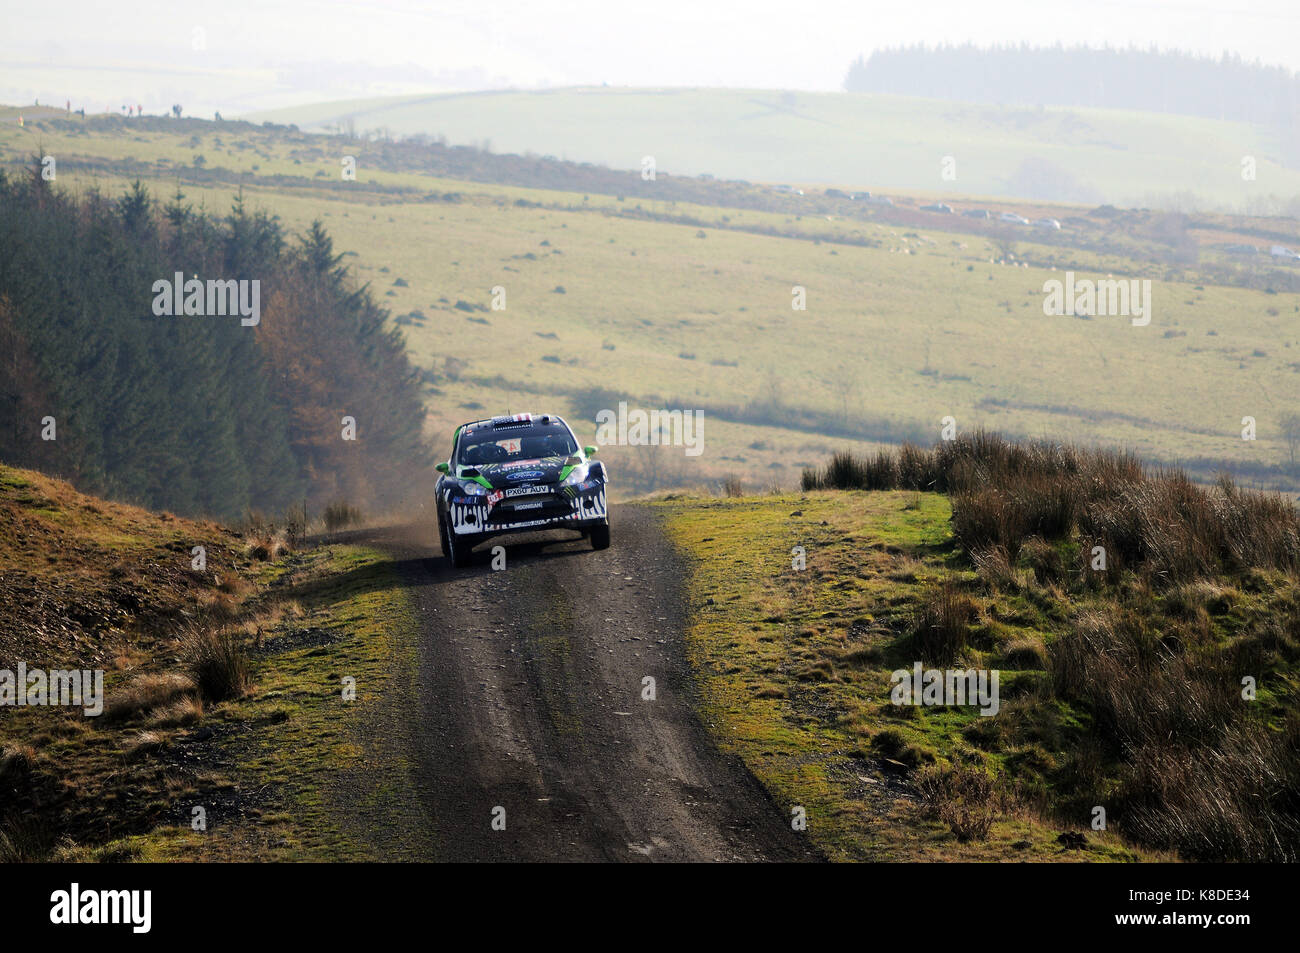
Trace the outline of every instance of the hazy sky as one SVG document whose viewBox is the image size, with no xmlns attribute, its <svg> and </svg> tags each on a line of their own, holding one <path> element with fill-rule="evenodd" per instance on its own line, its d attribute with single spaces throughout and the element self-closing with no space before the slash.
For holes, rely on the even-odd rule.
<svg viewBox="0 0 1300 953">
<path fill-rule="evenodd" d="M 1300 71 L 1300 0 L 888 0 L 727 0 L 495 0 L 357 0 L 337 4 L 312 0 L 226 0 L 208 3 L 70 0 L 47 4 L 2 0 L 4 29 L 0 36 L 0 102 L 73 102 L 96 110 L 115 103 L 142 102 L 151 113 L 182 99 L 191 114 L 221 109 L 230 114 L 256 108 L 433 89 L 592 84 L 839 89 L 851 59 L 876 47 L 917 42 L 1155 44 L 1217 55 L 1225 50 Z"/>
</svg>

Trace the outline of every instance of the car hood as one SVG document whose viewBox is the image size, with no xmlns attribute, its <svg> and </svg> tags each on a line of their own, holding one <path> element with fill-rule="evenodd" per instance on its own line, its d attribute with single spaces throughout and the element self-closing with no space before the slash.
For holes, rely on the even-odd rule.
<svg viewBox="0 0 1300 953">
<path fill-rule="evenodd" d="M 536 459 L 503 463 L 482 464 L 472 468 L 461 467 L 460 479 L 467 479 L 464 472 L 468 469 L 477 470 L 480 476 L 495 489 L 505 489 L 511 487 L 559 483 L 566 468 L 566 456 L 554 456 Z"/>
</svg>

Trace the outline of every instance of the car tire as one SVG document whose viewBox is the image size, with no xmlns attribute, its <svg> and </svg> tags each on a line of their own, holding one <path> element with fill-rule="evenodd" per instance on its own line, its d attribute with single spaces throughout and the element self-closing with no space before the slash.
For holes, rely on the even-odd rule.
<svg viewBox="0 0 1300 953">
<path fill-rule="evenodd" d="M 610 528 L 608 523 L 591 528 L 590 537 L 592 544 L 593 550 L 601 550 L 609 548 L 611 541 Z"/>
<path fill-rule="evenodd" d="M 454 532 L 447 530 L 448 548 L 448 557 L 455 568 L 463 568 L 471 565 L 473 544 L 469 540 L 458 538 Z"/>
<path fill-rule="evenodd" d="M 439 537 L 441 552 L 444 557 L 449 557 L 450 555 L 448 540 L 448 532 L 445 523 L 440 517 L 438 523 Z"/>
</svg>

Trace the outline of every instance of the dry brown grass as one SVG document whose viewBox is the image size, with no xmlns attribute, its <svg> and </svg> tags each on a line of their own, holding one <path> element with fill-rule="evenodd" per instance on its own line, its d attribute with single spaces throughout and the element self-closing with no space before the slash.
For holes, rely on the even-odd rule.
<svg viewBox="0 0 1300 953">
<path fill-rule="evenodd" d="M 1003 663 L 1009 668 L 1015 670 L 1044 670 L 1048 663 L 1048 651 L 1042 639 L 1035 636 L 1027 636 L 1011 640 L 1005 645 L 1001 652 Z"/>
<path fill-rule="evenodd" d="M 1260 671 L 1269 652 L 1296 652 L 1296 646 L 1278 623 L 1252 637 L 1236 640 L 1228 650 L 1191 651 L 1184 629 L 1157 625 L 1151 617 L 1117 606 L 1082 613 L 1071 631 L 1052 642 L 1049 658 L 1055 694 L 1092 712 L 1097 740 L 1119 747 L 1124 765 L 1120 789 L 1112 800 L 1127 835 L 1198 860 L 1300 860 L 1300 720 L 1293 715 L 1280 732 L 1251 716 L 1250 703 L 1241 698 L 1241 674 Z M 1216 591 L 1217 586 L 1180 589 L 1180 598 Z M 1181 611 L 1204 611 L 1199 601 L 1180 602 Z M 1073 770 L 1086 782 L 1087 766 L 1075 765 Z"/>
<path fill-rule="evenodd" d="M 1017 592 L 1024 588 L 1026 582 L 1017 570 L 1006 550 L 999 546 L 991 546 L 978 549 L 970 553 L 970 558 L 980 578 L 994 591 Z"/>
<path fill-rule="evenodd" d="M 344 501 L 336 501 L 327 505 L 323 511 L 323 520 L 327 531 L 331 532 L 359 524 L 363 521 L 363 515 L 360 509 Z"/>
<path fill-rule="evenodd" d="M 204 712 L 204 706 L 201 699 L 191 696 L 179 698 L 167 705 L 148 711 L 147 724 L 154 729 L 183 727 L 193 725 L 202 719 Z"/>
<path fill-rule="evenodd" d="M 128 760 L 134 760 L 142 758 L 158 753 L 168 745 L 170 739 L 165 733 L 155 730 L 146 730 L 139 733 L 128 743 L 123 753 Z"/>
<path fill-rule="evenodd" d="M 722 481 L 719 486 L 720 491 L 723 496 L 730 498 L 739 498 L 744 496 L 744 488 L 741 480 L 737 475 L 729 474 Z"/>
<path fill-rule="evenodd" d="M 271 532 L 254 533 L 248 536 L 245 545 L 245 550 L 250 557 L 259 561 L 276 561 L 293 552 L 294 548 L 293 540 L 290 534 L 284 529 L 278 529 Z"/>
<path fill-rule="evenodd" d="M 142 712 L 164 708 L 196 693 L 195 681 L 189 676 L 179 672 L 140 674 L 111 694 L 106 701 L 103 717 L 109 721 L 124 720 Z"/>
<path fill-rule="evenodd" d="M 980 767 L 961 765 L 944 766 L 936 765 L 923 768 L 917 774 L 915 783 L 921 797 L 924 814 L 945 823 L 960 842 L 986 839 L 995 821 L 1012 809 L 1011 797 L 1004 787 Z"/>
<path fill-rule="evenodd" d="M 1048 544 L 1061 539 L 1076 538 L 1090 554 L 1093 545 L 1105 547 L 1109 574 L 1128 568 L 1167 583 L 1260 567 L 1300 573 L 1300 518 L 1291 502 L 1281 495 L 1244 492 L 1225 477 L 1212 487 L 1197 486 L 1182 471 L 1163 469 L 1146 472 L 1132 454 L 1043 441 L 1019 443 L 979 430 L 927 450 L 906 446 L 894 454 L 884 450 L 869 458 L 843 452 L 835 454 L 824 470 L 803 472 L 802 489 L 931 489 L 949 493 L 952 500 L 954 537 L 969 555 L 1003 552 L 1012 561 L 1029 544 L 1033 568 L 1041 581 L 1062 579 L 1066 570 Z"/>
<path fill-rule="evenodd" d="M 1133 456 L 1045 442 L 1014 444 L 994 434 L 974 433 L 925 451 L 912 447 L 863 459 L 840 453 L 822 471 L 805 474 L 804 488 L 933 489 L 950 494 L 954 537 L 977 571 L 995 632 L 1007 624 L 994 658 L 1011 669 L 1048 674 L 1025 682 L 1031 694 L 1006 698 L 1002 720 L 968 729 L 972 741 L 989 750 L 1010 750 L 1071 824 L 1095 804 L 1105 804 L 1118 831 L 1148 846 L 1198 860 L 1300 861 L 1300 717 L 1294 713 L 1295 670 L 1300 658 L 1300 516 L 1290 499 L 1240 489 L 1227 479 L 1201 486 L 1177 470 L 1144 470 Z M 925 662 L 944 666 L 960 656 L 977 630 L 975 604 L 951 581 L 928 592 L 917 611 L 909 634 Z M 963 785 L 981 797 L 984 782 L 932 772 L 924 780 L 931 811 L 976 838 L 985 819 L 962 796 Z M 1243 676 L 1257 678 L 1261 696 L 1252 700 L 1241 697 Z M 1058 710 L 1079 718 L 1078 729 L 1061 725 Z M 1091 565 L 1098 545 L 1105 550 L 1104 571 Z"/>
<path fill-rule="evenodd" d="M 1198 860 L 1219 860 L 1227 856 L 1246 862 L 1294 862 L 1300 858 L 1300 725 L 1293 718 L 1284 732 L 1269 732 L 1252 723 L 1240 722 L 1224 728 L 1215 745 L 1185 745 L 1178 742 L 1148 743 L 1137 751 L 1120 793 L 1125 805 L 1123 830 L 1129 835 Z"/>
</svg>

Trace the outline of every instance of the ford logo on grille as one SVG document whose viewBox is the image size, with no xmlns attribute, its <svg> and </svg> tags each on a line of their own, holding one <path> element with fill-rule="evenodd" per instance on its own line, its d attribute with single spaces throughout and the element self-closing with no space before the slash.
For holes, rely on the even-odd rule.
<svg viewBox="0 0 1300 953">
<path fill-rule="evenodd" d="M 536 480 L 545 477 L 545 472 L 538 470 L 526 470 L 522 471 L 518 471 L 508 474 L 507 479 L 512 481 L 529 480 Z"/>
</svg>

